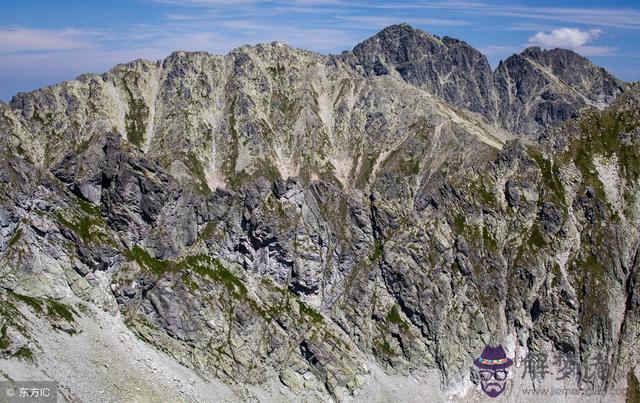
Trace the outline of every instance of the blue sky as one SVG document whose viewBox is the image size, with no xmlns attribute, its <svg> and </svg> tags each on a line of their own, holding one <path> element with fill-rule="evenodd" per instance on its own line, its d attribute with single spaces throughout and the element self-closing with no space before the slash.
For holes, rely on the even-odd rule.
<svg viewBox="0 0 640 403">
<path fill-rule="evenodd" d="M 488 1 L 482 0 L 434 1 L 280 0 L 269 1 L 249 0 L 167 0 L 93 1 L 66 0 L 54 1 L 21 0 L 5 2 L 0 19 L 0 100 L 8 101 L 15 93 L 74 78 L 81 73 L 106 71 L 116 64 L 140 58 L 161 59 L 176 50 L 203 50 L 215 53 L 225 53 L 237 46 L 277 40 L 294 46 L 326 53 L 338 53 L 353 46 L 388 25 L 403 22 L 437 35 L 447 35 L 464 40 L 485 53 L 494 67 L 500 60 L 531 45 L 572 48 L 621 78 L 630 81 L 640 80 L 640 5 L 637 1 Z"/>
</svg>

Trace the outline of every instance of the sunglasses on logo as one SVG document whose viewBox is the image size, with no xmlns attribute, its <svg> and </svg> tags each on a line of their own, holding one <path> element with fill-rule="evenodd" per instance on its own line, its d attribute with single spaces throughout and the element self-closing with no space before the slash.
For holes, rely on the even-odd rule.
<svg viewBox="0 0 640 403">
<path fill-rule="evenodd" d="M 489 371 L 491 370 L 483 370 L 479 371 L 480 378 L 485 381 L 488 381 L 492 379 L 492 378 L 499 381 L 505 380 L 507 376 L 507 371 L 503 370 Z"/>
</svg>

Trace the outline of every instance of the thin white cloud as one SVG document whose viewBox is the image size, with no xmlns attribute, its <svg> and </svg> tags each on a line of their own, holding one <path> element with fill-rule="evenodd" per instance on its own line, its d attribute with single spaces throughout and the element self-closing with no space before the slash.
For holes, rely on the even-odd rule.
<svg viewBox="0 0 640 403">
<path fill-rule="evenodd" d="M 491 45 L 487 45 L 489 46 L 482 47 L 478 49 L 480 52 L 487 56 L 501 56 L 510 55 L 520 50 L 522 48 L 515 46 L 509 46 Z"/>
<path fill-rule="evenodd" d="M 535 31 L 540 31 L 553 29 L 552 26 L 535 23 L 519 22 L 515 22 L 506 28 L 511 31 L 526 31 L 530 32 Z"/>
<path fill-rule="evenodd" d="M 176 5 L 189 6 L 220 7 L 248 6 L 271 5 L 309 6 L 336 5 L 344 5 L 345 2 L 341 0 L 236 0 L 232 2 L 225 0 L 154 0 L 157 2 Z"/>
<path fill-rule="evenodd" d="M 395 10 L 443 10 L 449 12 L 455 11 L 461 14 L 483 16 L 497 16 L 577 23 L 600 26 L 607 26 L 631 29 L 640 29 L 640 10 L 636 8 L 600 8 L 578 7 L 544 7 L 514 4 L 466 1 L 450 1 L 406 3 L 395 2 L 371 6 L 381 8 Z"/>
<path fill-rule="evenodd" d="M 586 31 L 581 30 L 577 28 L 557 28 L 548 32 L 540 31 L 533 36 L 529 38 L 529 44 L 536 45 L 547 48 L 557 47 L 574 49 L 583 46 L 596 39 L 602 34 L 602 30 L 598 29 L 593 29 Z"/>
<path fill-rule="evenodd" d="M 87 39 L 87 32 L 75 29 L 63 29 L 57 30 L 24 28 L 6 28 L 0 30 L 0 52 L 4 53 L 24 51 L 51 50 L 84 49 L 94 47 L 93 43 Z"/>
<path fill-rule="evenodd" d="M 599 29 L 583 30 L 576 28 L 557 28 L 548 32 L 540 31 L 530 37 L 527 43 L 528 46 L 539 46 L 545 48 L 564 48 L 574 50 L 586 56 L 606 55 L 611 53 L 617 49 L 613 48 L 587 45 L 599 37 L 603 31 Z"/>
<path fill-rule="evenodd" d="M 492 60 L 517 52 L 527 45 L 570 48 L 586 56 L 610 55 L 617 49 L 595 45 L 602 39 L 600 28 L 615 27 L 635 30 L 640 29 L 640 9 L 605 7 L 537 7 L 513 0 L 432 0 L 363 2 L 354 0 L 178 0 L 145 0 L 158 6 L 165 17 L 150 24 L 118 25 L 117 29 L 110 23 L 101 24 L 103 31 L 86 29 L 44 29 L 0 26 L 0 78 L 21 76 L 36 78 L 46 75 L 67 78 L 82 72 L 107 70 L 117 63 L 140 58 L 160 59 L 177 50 L 200 50 L 222 54 L 244 44 L 280 41 L 296 47 L 327 53 L 349 49 L 375 31 L 392 24 L 403 22 L 431 31 L 430 27 L 464 27 L 469 33 L 495 29 L 520 32 L 488 45 L 483 39 L 484 32 L 476 36 L 480 50 Z M 567 28 L 568 33 L 556 27 L 568 25 L 582 28 Z M 520 46 L 504 46 L 514 43 L 516 36 Z M 172 4 L 168 8 L 157 3 Z M 629 46 L 625 42 L 621 52 Z M 473 39 L 472 33 L 466 38 Z"/>
<path fill-rule="evenodd" d="M 246 44 L 268 43 L 275 41 L 283 42 L 292 46 L 325 53 L 339 51 L 352 46 L 362 39 L 362 35 L 347 28 L 341 27 L 310 27 L 306 24 L 293 22 L 285 26 L 278 21 L 264 20 L 257 20 L 253 18 L 238 18 L 216 19 L 212 17 L 200 20 L 182 21 L 175 21 L 158 29 L 143 32 L 151 32 L 155 33 L 155 38 L 147 42 L 155 47 L 170 50 L 202 50 L 214 53 L 225 53 L 236 47 Z M 212 26 L 216 27 L 213 31 Z"/>
<path fill-rule="evenodd" d="M 208 51 L 213 53 L 228 51 L 228 41 L 214 33 L 210 32 L 173 32 L 169 35 L 163 35 L 150 42 L 154 48 L 164 49 L 167 54 L 173 51 Z"/>
<path fill-rule="evenodd" d="M 457 26 L 468 25 L 467 21 L 458 20 L 454 19 L 434 18 L 406 17 L 376 16 L 339 16 L 337 19 L 350 22 L 358 23 L 359 27 L 365 26 L 379 28 L 383 28 L 390 25 L 401 23 L 429 26 Z"/>
<path fill-rule="evenodd" d="M 587 25 L 606 26 L 631 29 L 640 29 L 640 11 L 635 9 L 593 8 L 556 8 L 552 7 L 540 8 L 521 6 L 518 7 L 508 8 L 502 11 L 498 10 L 493 14 L 496 15 L 526 18 L 587 24 Z"/>
</svg>

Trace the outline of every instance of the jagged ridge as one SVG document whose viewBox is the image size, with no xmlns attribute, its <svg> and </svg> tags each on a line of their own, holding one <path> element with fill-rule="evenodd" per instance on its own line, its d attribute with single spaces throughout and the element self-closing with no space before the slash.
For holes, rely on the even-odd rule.
<svg viewBox="0 0 640 403">
<path fill-rule="evenodd" d="M 610 387 L 637 365 L 638 313 L 638 200 L 639 92 L 633 85 L 603 111 L 592 108 L 525 145 L 518 136 L 488 124 L 439 90 L 393 76 L 405 70 L 384 57 L 371 73 L 355 61 L 366 45 L 347 55 L 327 57 L 274 44 L 240 48 L 224 58 L 200 53 L 176 53 L 161 63 L 139 61 L 121 66 L 102 76 L 91 76 L 20 96 L 2 107 L 0 246 L 2 267 L 0 305 L 3 310 L 2 356 L 29 356 L 38 365 L 50 364 L 48 344 L 33 336 L 40 321 L 71 334 L 82 331 L 81 318 L 96 318 L 86 306 L 121 314 L 137 336 L 204 374 L 230 382 L 261 383 L 277 377 L 293 391 L 314 399 L 354 394 L 373 385 L 371 361 L 392 373 L 433 369 L 448 390 L 468 394 L 469 364 L 486 343 L 503 343 L 518 360 L 532 350 L 576 354 L 583 367 L 599 351 L 613 364 L 594 384 Z M 533 77 L 532 100 L 542 91 L 558 90 L 577 112 L 588 101 L 568 95 L 567 85 L 594 101 L 611 89 L 602 70 L 592 70 L 602 80 L 570 81 L 556 61 L 574 58 L 562 52 L 529 50 L 503 71 L 517 71 L 523 83 Z M 416 33 L 409 43 L 433 42 L 445 59 L 464 51 L 463 42 Z M 480 89 L 479 80 L 463 84 L 463 74 L 457 72 L 457 85 Z M 55 371 L 49 374 L 71 390 L 69 378 Z M 389 28 L 382 36 L 413 31 L 402 26 Z M 543 77 L 564 77 L 561 84 L 545 85 Z"/>
</svg>

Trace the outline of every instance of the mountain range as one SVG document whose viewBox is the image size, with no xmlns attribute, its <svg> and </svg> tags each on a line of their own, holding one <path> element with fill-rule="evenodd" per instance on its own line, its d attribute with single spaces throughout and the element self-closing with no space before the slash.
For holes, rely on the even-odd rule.
<svg viewBox="0 0 640 403">
<path fill-rule="evenodd" d="M 148 400 L 287 400 L 414 399 L 418 396 L 469 399 L 478 393 L 470 367 L 484 346 L 502 344 L 518 364 L 537 353 L 575 358 L 584 385 L 607 392 L 623 386 L 627 394 L 640 393 L 636 369 L 640 335 L 639 212 L 640 85 L 621 81 L 572 50 L 529 48 L 502 61 L 493 71 L 484 55 L 461 40 L 431 35 L 404 24 L 391 26 L 340 55 L 322 55 L 277 43 L 243 46 L 222 57 L 202 52 L 176 52 L 160 62 L 139 60 L 14 97 L 8 104 L 0 103 L 0 306 L 0 376 L 8 379 L 42 377 L 56 381 L 65 399 Z M 595 356 L 606 368 L 588 378 Z M 517 377 L 520 383 L 543 388 L 544 381 Z M 521 398 L 514 383 L 507 396 Z"/>
</svg>

